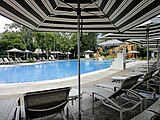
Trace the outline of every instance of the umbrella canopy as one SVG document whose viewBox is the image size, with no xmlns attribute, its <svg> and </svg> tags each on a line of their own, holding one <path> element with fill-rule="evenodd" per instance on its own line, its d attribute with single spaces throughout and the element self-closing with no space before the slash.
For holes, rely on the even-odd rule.
<svg viewBox="0 0 160 120">
<path fill-rule="evenodd" d="M 49 53 L 54 54 L 62 54 L 62 52 L 58 51 L 52 51 Z"/>
<path fill-rule="evenodd" d="M 135 53 L 136 54 L 140 52 L 138 51 L 133 51 L 135 50 L 127 52 L 130 53 Z"/>
<path fill-rule="evenodd" d="M 42 54 L 46 52 L 47 51 L 43 51 L 42 53 L 42 49 L 37 49 L 32 53 L 38 54 Z"/>
<path fill-rule="evenodd" d="M 160 0 L 127 0 L 129 1 L 123 0 L 13 0 L 0 0 L 0 14 L 9 18 L 30 28 L 35 31 L 58 31 L 77 32 L 78 44 L 78 84 L 79 92 L 78 90 L 79 98 L 79 109 L 78 118 L 81 119 L 80 94 L 80 27 L 83 32 L 122 32 L 139 24 L 153 17 L 154 17 L 160 13 Z"/>
<path fill-rule="evenodd" d="M 26 50 L 23 52 L 28 53 L 32 53 L 32 51 Z"/>
<path fill-rule="evenodd" d="M 103 42 L 97 45 L 104 46 L 117 46 L 123 44 L 123 42 L 118 40 L 110 40 Z"/>
<path fill-rule="evenodd" d="M 9 59 L 9 53 L 14 53 L 14 57 L 16 57 L 16 53 L 25 53 L 23 51 L 16 48 L 12 48 L 14 49 L 7 50 L 8 57 Z"/>
<path fill-rule="evenodd" d="M 70 52 L 66 52 L 63 54 L 73 54 Z"/>
<path fill-rule="evenodd" d="M 156 52 L 160 52 L 160 49 L 157 50 L 157 48 L 149 48 L 149 51 Z"/>
<path fill-rule="evenodd" d="M 95 51 L 88 50 L 86 51 L 84 52 L 86 53 L 93 53 Z"/>
<path fill-rule="evenodd" d="M 146 39 L 146 35 L 147 25 L 149 25 L 148 29 L 149 31 L 149 39 L 160 38 L 160 18 L 158 17 L 154 17 L 156 18 L 151 19 L 148 21 L 142 24 L 131 29 L 124 31 L 126 32 L 120 33 L 109 33 L 103 36 L 102 37 L 102 38 L 111 39 Z"/>
<path fill-rule="evenodd" d="M 130 40 L 125 40 L 127 41 L 141 46 L 142 47 L 147 47 L 147 40 L 145 39 L 128 39 Z M 158 39 L 148 39 L 149 43 L 149 48 L 156 48 L 157 46 L 157 42 L 158 40 L 159 42 L 160 38 L 156 38 Z"/>
<path fill-rule="evenodd" d="M 23 51 L 16 48 L 12 48 L 14 49 L 7 50 L 7 52 L 16 52 L 23 53 Z"/>
<path fill-rule="evenodd" d="M 80 13 L 82 21 L 80 23 L 83 27 L 83 32 L 122 32 L 137 25 L 142 23 L 151 18 L 154 17 L 160 13 L 160 4 L 159 0 L 147 0 L 149 1 L 143 0 L 106 0 L 46 0 L 48 1 L 42 0 L 0 0 L 0 14 L 7 17 L 32 29 L 36 31 L 58 31 L 77 32 L 77 13 Z M 77 3 L 80 3 L 79 9 Z"/>
</svg>

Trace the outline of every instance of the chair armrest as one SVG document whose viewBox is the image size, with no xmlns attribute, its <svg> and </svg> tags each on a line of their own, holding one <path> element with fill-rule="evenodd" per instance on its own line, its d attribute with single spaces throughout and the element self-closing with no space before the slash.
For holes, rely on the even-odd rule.
<svg viewBox="0 0 160 120">
<path fill-rule="evenodd" d="M 156 84 L 154 85 L 159 84 L 160 84 L 160 82 L 159 77 L 155 77 L 149 80 L 149 85 L 151 83 L 152 84 Z"/>
<path fill-rule="evenodd" d="M 140 99 L 145 98 L 145 97 L 140 94 L 136 91 L 134 90 L 130 90 L 131 92 L 136 94 L 140 97 L 142 98 Z"/>
<path fill-rule="evenodd" d="M 129 89 L 125 90 L 127 89 L 122 89 L 122 90 L 127 92 L 135 96 L 141 101 L 142 101 L 142 97 L 138 94 L 136 93 L 132 90 L 127 90 Z"/>
<path fill-rule="evenodd" d="M 15 115 L 15 120 L 20 120 L 21 118 L 21 106 L 17 106 L 16 112 Z"/>
<path fill-rule="evenodd" d="M 155 91 L 157 90 L 152 87 L 148 85 L 144 84 L 141 84 L 144 86 L 151 89 L 152 91 L 153 92 L 157 92 Z"/>
<path fill-rule="evenodd" d="M 123 109 L 122 106 L 121 106 L 116 103 L 117 102 L 113 100 L 115 99 L 111 99 L 107 97 L 105 97 L 100 94 L 93 92 L 92 94 L 94 97 L 96 93 L 97 96 L 99 96 L 100 101 L 105 105 L 117 110 L 122 110 Z M 129 109 L 135 108 L 137 106 L 142 103 L 142 98 L 140 96 L 133 92 L 129 90 L 123 90 L 125 91 L 135 96 L 136 96 L 139 101 L 137 102 L 136 100 L 136 104 L 130 108 Z M 109 103 L 111 104 L 106 104 Z M 131 101 L 133 101 L 132 99 Z"/>
<path fill-rule="evenodd" d="M 94 98 L 95 94 L 100 97 L 97 98 L 100 99 L 105 106 L 106 104 L 107 103 L 103 100 L 107 100 L 107 101 L 112 103 L 113 105 L 119 109 L 121 109 L 121 107 L 112 100 L 97 93 L 93 92 L 92 91 L 92 95 Z"/>
</svg>

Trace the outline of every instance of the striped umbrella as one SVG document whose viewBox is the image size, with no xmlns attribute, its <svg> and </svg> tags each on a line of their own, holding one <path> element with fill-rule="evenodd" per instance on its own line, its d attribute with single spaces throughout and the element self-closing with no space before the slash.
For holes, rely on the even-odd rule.
<svg viewBox="0 0 160 120">
<path fill-rule="evenodd" d="M 77 13 L 81 15 L 80 18 L 81 19 L 80 23 L 83 27 L 83 32 L 122 32 L 126 30 L 144 22 L 149 19 L 154 17 L 160 13 L 160 1 L 158 0 L 102 0 L 0 0 L 0 14 L 15 21 L 24 25 L 36 31 L 58 31 L 77 32 Z M 79 8 L 77 3 L 80 3 Z"/>
<path fill-rule="evenodd" d="M 98 44 L 100 46 L 117 46 L 123 44 L 123 42 L 116 39 L 111 39 L 113 40 L 109 40 Z"/>
<path fill-rule="evenodd" d="M 102 37 L 102 38 L 111 39 L 137 39 L 142 40 L 146 39 L 146 32 L 148 29 L 149 33 L 149 39 L 151 39 L 160 38 L 160 18 L 158 17 L 156 17 L 140 25 L 125 31 L 122 33 L 116 33 L 118 32 L 113 33 L 109 33 L 103 36 Z M 149 25 L 149 27 L 147 30 L 147 25 Z"/>
<path fill-rule="evenodd" d="M 78 76 L 79 98 L 79 109 L 78 118 L 81 119 L 80 96 L 80 29 L 84 32 L 123 32 L 126 30 L 136 26 L 137 25 L 144 22 L 149 19 L 156 16 L 160 13 L 160 0 L 0 0 L 0 14 L 6 17 L 11 19 L 16 22 L 20 23 L 28 27 L 33 30 L 38 31 L 58 31 L 77 32 L 78 44 Z"/>
</svg>

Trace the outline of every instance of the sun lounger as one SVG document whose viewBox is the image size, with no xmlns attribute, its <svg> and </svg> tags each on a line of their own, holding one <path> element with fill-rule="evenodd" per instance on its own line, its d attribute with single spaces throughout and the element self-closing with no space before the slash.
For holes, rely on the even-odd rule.
<svg viewBox="0 0 160 120">
<path fill-rule="evenodd" d="M 17 63 L 21 63 L 21 61 L 17 58 L 15 58 L 15 60 Z"/>
<path fill-rule="evenodd" d="M 141 66 L 139 66 L 137 71 L 144 73 L 147 73 L 147 66 L 149 65 L 145 64 Z M 149 66 L 149 71 L 151 71 L 155 69 L 156 69 L 157 65 L 157 62 L 152 62 L 154 63 L 150 63 Z"/>
<path fill-rule="evenodd" d="M 52 59 L 53 58 L 49 57 L 49 61 L 52 61 Z"/>
<path fill-rule="evenodd" d="M 32 59 L 37 62 L 41 62 L 42 60 L 42 58 L 36 59 L 34 56 Z"/>
<path fill-rule="evenodd" d="M 160 104 L 160 99 L 159 99 L 148 108 L 141 113 L 136 116 L 130 120 L 160 120 L 160 106 L 159 108 Z"/>
<path fill-rule="evenodd" d="M 5 64 L 10 64 L 10 60 L 9 62 L 8 58 L 3 58 Z"/>
<path fill-rule="evenodd" d="M 49 57 L 49 61 L 54 61 L 57 60 L 53 57 Z"/>
<path fill-rule="evenodd" d="M 42 57 L 42 61 L 46 61 L 45 57 Z"/>
<path fill-rule="evenodd" d="M 135 79 L 135 76 L 131 76 L 122 82 L 120 89 L 119 89 L 115 92 L 111 90 L 109 90 L 99 87 L 94 86 L 87 89 L 83 89 L 84 92 L 92 96 L 92 111 L 94 114 L 94 105 L 95 99 L 99 99 L 104 105 L 109 107 L 120 112 L 120 120 L 122 120 L 124 116 L 123 117 L 123 113 L 129 112 L 130 111 L 134 109 L 139 106 L 141 106 L 140 107 L 142 111 L 142 98 L 140 96 L 129 90 L 134 84 L 133 80 Z M 120 98 L 121 100 L 126 102 L 124 103 L 118 102 Z M 132 105 L 130 107 L 126 106 L 128 105 Z"/>
<path fill-rule="evenodd" d="M 69 87 L 64 87 L 66 88 L 61 88 L 49 90 L 40 91 L 27 93 L 26 94 L 24 97 L 25 109 L 26 115 L 26 119 L 30 119 L 39 118 L 46 116 L 53 115 L 59 113 L 61 113 L 62 118 L 65 120 L 66 120 L 66 118 L 64 114 L 64 109 L 68 102 L 69 96 L 69 92 L 71 88 Z"/>
<path fill-rule="evenodd" d="M 54 56 L 55 55 L 52 55 L 50 56 L 52 60 L 56 60 Z"/>
<path fill-rule="evenodd" d="M 8 58 L 9 62 L 12 64 L 16 63 L 12 58 Z"/>
<path fill-rule="evenodd" d="M 4 64 L 4 62 L 2 58 L 0 58 L 0 64 Z"/>
<path fill-rule="evenodd" d="M 117 82 L 119 83 L 112 82 L 108 83 L 110 82 L 106 83 L 103 83 L 95 84 L 95 86 L 100 87 L 107 88 L 105 89 L 110 89 L 115 91 L 121 87 L 121 83 Z M 138 79 L 144 74 L 140 73 L 131 73 L 133 74 L 129 73 L 128 75 L 124 75 L 129 77 L 134 76 L 135 76 L 135 79 L 131 82 L 135 82 L 132 84 L 135 85 L 138 81 Z"/>
<path fill-rule="evenodd" d="M 158 93 L 159 95 L 160 91 L 160 69 L 158 69 L 156 73 L 155 71 L 155 73 L 152 77 L 148 82 L 148 84 L 156 89 L 156 93 Z"/>
<path fill-rule="evenodd" d="M 131 88 L 133 91 L 138 93 L 139 94 L 140 94 L 148 99 L 151 99 L 156 100 L 156 91 L 153 87 L 149 86 L 148 82 L 151 78 L 153 74 L 158 70 L 156 69 L 154 70 L 153 70 L 145 74 L 142 80 L 135 85 Z"/>
<path fill-rule="evenodd" d="M 19 56 L 18 60 L 22 63 L 26 63 L 26 61 L 21 59 Z"/>
</svg>

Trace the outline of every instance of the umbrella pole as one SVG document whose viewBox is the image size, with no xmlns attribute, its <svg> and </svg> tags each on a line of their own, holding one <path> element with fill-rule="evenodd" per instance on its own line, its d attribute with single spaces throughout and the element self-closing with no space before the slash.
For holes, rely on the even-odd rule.
<svg viewBox="0 0 160 120">
<path fill-rule="evenodd" d="M 157 40 L 157 69 L 159 66 L 159 40 Z"/>
<path fill-rule="evenodd" d="M 149 25 L 147 25 L 146 35 L 147 41 L 147 72 L 149 72 Z"/>
<path fill-rule="evenodd" d="M 81 84 L 80 77 L 80 19 L 81 13 L 80 4 L 80 0 L 78 0 L 77 5 L 78 9 L 77 7 L 77 20 L 78 24 L 77 28 L 78 26 L 77 32 L 77 36 L 78 40 L 77 45 L 78 43 L 78 120 L 81 120 L 81 102 L 80 97 L 81 99 L 80 93 L 81 95 L 80 90 L 81 92 L 81 87 L 80 82 Z"/>
</svg>

